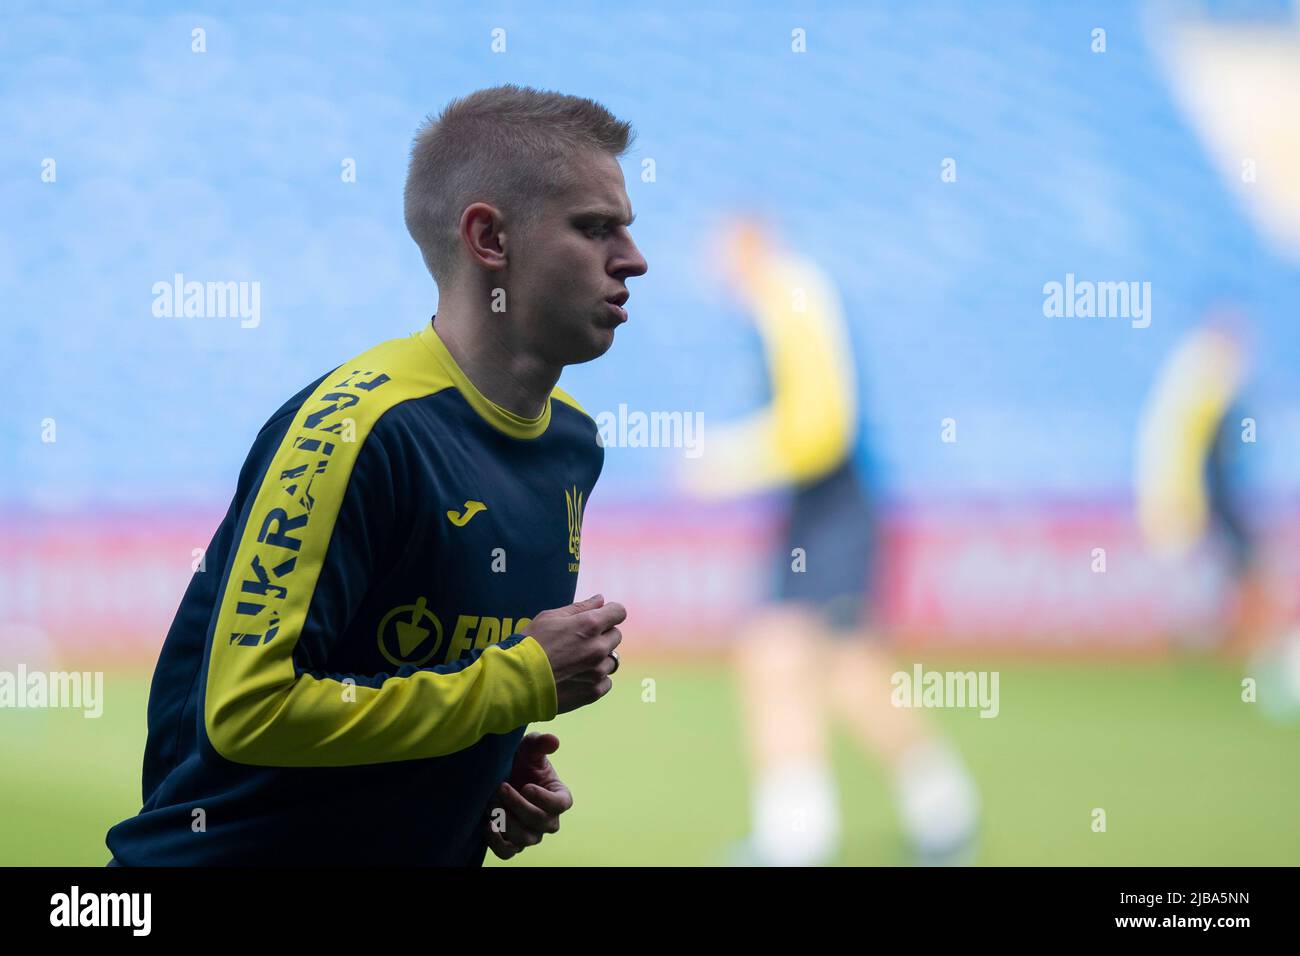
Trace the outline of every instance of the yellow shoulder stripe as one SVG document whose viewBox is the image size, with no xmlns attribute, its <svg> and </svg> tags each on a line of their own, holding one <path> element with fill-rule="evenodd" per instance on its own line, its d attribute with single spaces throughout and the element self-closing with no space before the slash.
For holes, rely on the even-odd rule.
<svg viewBox="0 0 1300 956">
<path fill-rule="evenodd" d="M 575 409 L 587 417 L 593 418 L 574 397 L 562 389 L 557 386 L 552 391 L 552 397 Z"/>
</svg>

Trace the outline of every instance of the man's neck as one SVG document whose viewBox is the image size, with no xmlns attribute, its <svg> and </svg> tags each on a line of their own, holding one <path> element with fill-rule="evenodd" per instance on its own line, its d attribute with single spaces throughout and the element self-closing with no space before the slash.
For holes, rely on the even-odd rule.
<svg viewBox="0 0 1300 956">
<path fill-rule="evenodd" d="M 441 302 L 434 323 L 436 333 L 467 378 L 486 398 L 515 415 L 529 419 L 540 417 L 563 369 L 545 364 L 535 356 L 524 353 L 510 341 L 503 315 L 488 313 L 474 314 L 453 302 Z"/>
</svg>

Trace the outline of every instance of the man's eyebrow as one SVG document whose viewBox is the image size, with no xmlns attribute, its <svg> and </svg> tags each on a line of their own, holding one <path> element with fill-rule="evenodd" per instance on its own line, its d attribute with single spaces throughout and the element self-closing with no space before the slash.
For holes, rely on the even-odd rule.
<svg viewBox="0 0 1300 956">
<path fill-rule="evenodd" d="M 631 226 L 636 218 L 635 213 L 624 219 L 621 211 L 601 208 L 581 211 L 575 214 L 575 219 L 588 221 L 601 220 L 606 220 L 627 226 Z"/>
</svg>

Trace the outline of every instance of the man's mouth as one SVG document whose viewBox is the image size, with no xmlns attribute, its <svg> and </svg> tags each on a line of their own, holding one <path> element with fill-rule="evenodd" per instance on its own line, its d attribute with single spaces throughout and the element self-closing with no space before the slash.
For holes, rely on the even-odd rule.
<svg viewBox="0 0 1300 956">
<path fill-rule="evenodd" d="M 608 297 L 606 301 L 610 308 L 611 312 L 617 316 L 620 322 L 625 322 L 628 318 L 628 314 L 624 306 L 629 297 L 629 293 L 625 290 L 615 295 Z"/>
</svg>

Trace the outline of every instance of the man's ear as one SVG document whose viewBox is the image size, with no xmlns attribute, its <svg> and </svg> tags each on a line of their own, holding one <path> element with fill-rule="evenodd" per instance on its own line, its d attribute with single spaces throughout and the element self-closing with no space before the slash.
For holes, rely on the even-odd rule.
<svg viewBox="0 0 1300 956">
<path fill-rule="evenodd" d="M 489 270 L 498 271 L 504 269 L 507 263 L 502 215 L 496 207 L 484 202 L 475 202 L 466 207 L 459 222 L 459 236 L 474 263 Z"/>
</svg>

